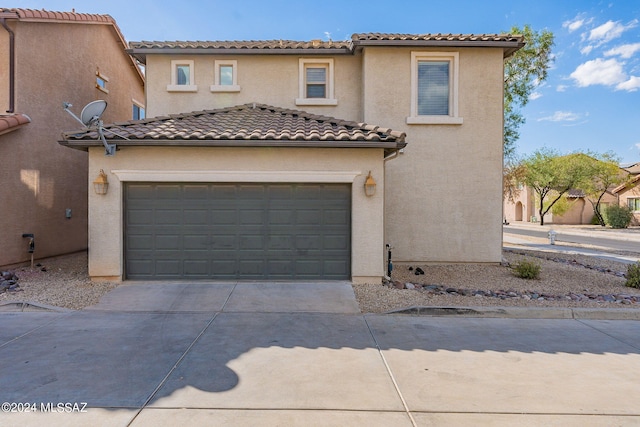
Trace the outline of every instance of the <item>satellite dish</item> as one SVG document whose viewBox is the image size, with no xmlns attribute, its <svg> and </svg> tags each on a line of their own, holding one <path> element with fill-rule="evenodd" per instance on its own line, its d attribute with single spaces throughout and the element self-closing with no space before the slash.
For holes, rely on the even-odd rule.
<svg viewBox="0 0 640 427">
<path fill-rule="evenodd" d="M 84 107 L 80 115 L 80 119 L 85 126 L 91 126 L 95 121 L 100 120 L 100 118 L 106 109 L 107 105 L 107 102 L 103 100 L 97 100 L 91 102 Z"/>
<path fill-rule="evenodd" d="M 115 155 L 116 145 L 107 143 L 104 134 L 103 124 L 101 117 L 107 106 L 107 102 L 103 100 L 97 100 L 91 102 L 84 107 L 79 118 L 72 112 L 68 109 L 73 105 L 67 102 L 63 102 L 64 111 L 66 111 L 79 122 L 85 126 L 89 130 L 95 130 L 98 134 L 105 148 L 105 153 L 107 156 L 111 156 Z M 128 139 L 110 130 L 105 130 L 126 139 Z"/>
</svg>

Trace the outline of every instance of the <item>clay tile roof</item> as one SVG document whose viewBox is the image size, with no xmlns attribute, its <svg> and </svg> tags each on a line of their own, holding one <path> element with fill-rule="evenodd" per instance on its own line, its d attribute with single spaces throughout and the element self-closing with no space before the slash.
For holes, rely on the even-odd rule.
<svg viewBox="0 0 640 427">
<path fill-rule="evenodd" d="M 115 20 L 110 15 L 106 15 L 83 13 L 77 13 L 74 11 L 68 12 L 48 11 L 43 9 L 39 10 L 15 8 L 1 8 L 0 12 L 5 13 L 14 13 L 20 20 L 29 21 L 69 21 L 97 23 L 106 23 L 115 24 Z"/>
<path fill-rule="evenodd" d="M 523 35 L 501 34 L 413 34 L 389 33 L 357 33 L 352 35 L 352 42 L 354 46 L 444 46 L 471 47 L 502 47 L 504 52 L 503 54 L 505 58 L 509 56 L 519 49 L 524 46 L 525 43 Z"/>
<path fill-rule="evenodd" d="M 442 41 L 521 41 L 523 37 L 519 35 L 503 34 L 427 34 L 375 33 L 357 33 L 352 35 L 352 41 L 368 41 L 372 40 L 383 41 L 427 41 L 429 40 Z"/>
<path fill-rule="evenodd" d="M 30 123 L 31 119 L 27 115 L 23 114 L 10 114 L 8 115 L 0 115 L 0 135 L 16 130 L 21 127 Z"/>
<path fill-rule="evenodd" d="M 325 50 L 327 49 L 332 50 L 349 49 L 351 43 L 347 41 L 324 41 L 320 40 L 304 41 L 280 40 L 272 40 L 258 41 L 253 40 L 249 41 L 150 41 L 130 42 L 130 47 L 134 49 L 192 49 L 215 50 L 227 50 L 231 49 L 246 50 L 297 50 L 302 49 Z"/>
<path fill-rule="evenodd" d="M 221 54 L 321 54 L 353 54 L 360 46 L 448 46 L 471 47 L 495 47 L 503 49 L 505 58 L 525 45 L 523 36 L 507 34 L 400 34 L 374 33 L 356 33 L 347 41 L 325 41 L 319 40 L 303 41 L 281 40 L 251 41 L 152 41 L 130 42 L 128 52 L 141 62 L 145 63 L 147 54 L 159 53 L 171 53 L 179 50 L 181 54 L 197 54 L 214 52 Z"/>
<path fill-rule="evenodd" d="M 224 146 L 357 146 L 377 147 L 398 149 L 406 146 L 404 133 L 365 124 L 312 114 L 298 110 L 292 110 L 254 103 L 213 110 L 200 111 L 108 125 L 104 126 L 106 137 L 119 145 L 163 145 Z M 61 144 L 77 148 L 84 148 L 100 144 L 96 130 L 65 132 Z M 342 140 L 342 145 L 335 143 Z"/>
</svg>

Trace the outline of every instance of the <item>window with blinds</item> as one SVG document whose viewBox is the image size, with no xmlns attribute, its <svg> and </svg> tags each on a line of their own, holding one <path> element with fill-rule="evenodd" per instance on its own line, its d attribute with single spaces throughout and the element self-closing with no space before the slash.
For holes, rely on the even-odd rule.
<svg viewBox="0 0 640 427">
<path fill-rule="evenodd" d="M 334 106 L 339 103 L 335 96 L 334 71 L 334 58 L 322 58 L 299 58 L 299 70 L 298 81 L 299 87 L 298 96 L 295 100 L 296 105 L 317 105 Z"/>
<path fill-rule="evenodd" d="M 327 75 L 327 71 L 326 67 L 306 67 L 305 73 L 306 75 L 306 98 L 326 98 Z"/>
<path fill-rule="evenodd" d="M 410 115 L 406 119 L 406 124 L 425 125 L 435 124 L 458 125 L 463 124 L 464 120 L 459 114 L 459 102 L 458 98 L 459 88 L 459 52 L 431 51 L 412 51 L 411 56 L 411 104 Z"/>
<path fill-rule="evenodd" d="M 449 115 L 450 111 L 449 107 L 450 103 L 450 61 L 418 61 L 417 104 L 418 115 Z"/>
</svg>

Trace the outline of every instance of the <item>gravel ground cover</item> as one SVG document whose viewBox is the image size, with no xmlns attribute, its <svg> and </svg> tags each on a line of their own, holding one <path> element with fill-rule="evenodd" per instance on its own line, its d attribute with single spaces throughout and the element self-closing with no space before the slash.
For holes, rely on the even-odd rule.
<svg viewBox="0 0 640 427">
<path fill-rule="evenodd" d="M 37 261 L 33 269 L 29 266 L 12 269 L 18 279 L 19 291 L 0 293 L 0 303 L 11 301 L 30 302 L 77 310 L 96 304 L 103 295 L 116 287 L 118 283 L 102 282 L 91 282 L 88 277 L 87 258 L 87 251 Z"/>
<path fill-rule="evenodd" d="M 631 301 L 640 299 L 640 289 L 626 287 L 623 275 L 627 269 L 627 264 L 604 259 L 580 255 L 571 255 L 523 250 L 504 250 L 503 255 L 506 263 L 513 264 L 521 260 L 536 261 L 541 265 L 540 279 L 536 280 L 521 279 L 514 275 L 511 268 L 505 265 L 471 264 L 427 265 L 395 265 L 391 279 L 398 285 L 414 284 L 415 289 L 397 289 L 394 285 L 374 285 L 368 284 L 354 285 L 354 290 L 362 312 L 369 313 L 381 313 L 416 306 L 449 307 L 491 306 L 532 307 L 596 307 L 640 309 L 640 303 Z M 421 275 L 414 275 L 418 266 L 425 272 Z M 477 291 L 487 294 L 497 296 L 479 296 Z M 597 297 L 592 300 L 588 295 Z"/>
<path fill-rule="evenodd" d="M 505 261 L 512 264 L 520 260 L 531 260 L 541 263 L 541 274 L 539 280 L 526 280 L 515 277 L 508 266 L 495 264 L 403 265 L 394 266 L 393 281 L 403 286 L 407 283 L 414 285 L 414 289 L 397 289 L 393 285 L 369 284 L 353 286 L 356 297 L 363 313 L 380 313 L 415 306 L 461 307 L 480 306 L 581 307 L 631 308 L 640 310 L 640 289 L 626 287 L 624 275 L 628 264 L 603 259 L 578 255 L 567 255 L 526 250 L 504 250 Z M 33 270 L 28 266 L 11 270 L 18 276 L 19 291 L 0 293 L 0 304 L 9 301 L 31 302 L 78 310 L 97 303 L 103 295 L 116 287 L 117 283 L 89 281 L 87 270 L 87 252 L 40 260 Z M 421 275 L 415 275 L 415 270 L 419 267 L 425 272 Z M 601 296 L 602 300 L 587 298 Z M 486 296 L 474 295 L 481 291 Z"/>
</svg>

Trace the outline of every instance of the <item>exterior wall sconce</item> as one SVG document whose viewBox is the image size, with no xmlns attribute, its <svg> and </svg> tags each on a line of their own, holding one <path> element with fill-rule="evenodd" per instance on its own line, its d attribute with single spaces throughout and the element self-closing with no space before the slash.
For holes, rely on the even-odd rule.
<svg viewBox="0 0 640 427">
<path fill-rule="evenodd" d="M 109 183 L 108 182 L 107 176 L 101 168 L 99 175 L 93 182 L 94 188 L 95 193 L 99 195 L 106 195 L 108 190 Z"/>
<path fill-rule="evenodd" d="M 376 183 L 371 174 L 370 170 L 367 177 L 365 181 L 364 186 L 365 193 L 367 197 L 370 197 L 374 195 L 376 191 Z"/>
</svg>

